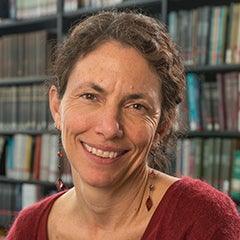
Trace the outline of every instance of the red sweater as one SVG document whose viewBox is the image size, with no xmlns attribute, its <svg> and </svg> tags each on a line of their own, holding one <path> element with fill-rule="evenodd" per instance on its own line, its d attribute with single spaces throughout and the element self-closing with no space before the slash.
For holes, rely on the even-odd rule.
<svg viewBox="0 0 240 240">
<path fill-rule="evenodd" d="M 230 198 L 201 181 L 185 177 L 181 180 L 174 183 L 167 191 L 152 217 L 141 240 L 240 240 L 240 218 L 234 204 Z M 54 202 L 62 193 L 58 193 L 47 198 L 21 211 L 18 217 L 15 221 L 10 230 L 7 237 L 8 240 L 47 240 L 47 219 L 52 206 Z"/>
</svg>

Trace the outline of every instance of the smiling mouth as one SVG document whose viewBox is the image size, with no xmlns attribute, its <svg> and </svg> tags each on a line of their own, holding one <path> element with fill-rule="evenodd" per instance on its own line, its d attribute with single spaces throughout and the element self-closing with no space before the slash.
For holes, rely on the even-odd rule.
<svg viewBox="0 0 240 240">
<path fill-rule="evenodd" d="M 105 151 L 101 149 L 96 149 L 98 148 L 91 147 L 85 143 L 83 143 L 83 145 L 87 151 L 94 155 L 98 156 L 99 157 L 106 158 L 110 158 L 112 159 L 117 157 L 124 153 L 123 151 L 119 152 L 111 151 Z"/>
</svg>

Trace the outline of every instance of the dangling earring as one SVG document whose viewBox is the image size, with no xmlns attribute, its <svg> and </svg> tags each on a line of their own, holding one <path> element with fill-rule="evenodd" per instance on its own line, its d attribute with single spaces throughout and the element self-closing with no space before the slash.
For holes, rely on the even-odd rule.
<svg viewBox="0 0 240 240">
<path fill-rule="evenodd" d="M 145 203 L 147 210 L 150 211 L 153 205 L 153 203 L 152 199 L 151 194 L 154 189 L 153 181 L 156 174 L 153 170 L 149 173 L 150 183 L 148 187 L 149 188 L 149 192 L 148 197 Z"/>
<path fill-rule="evenodd" d="M 58 157 L 58 178 L 56 182 L 56 185 L 58 192 L 65 190 L 66 188 L 63 182 L 61 177 L 62 175 L 62 170 L 63 154 L 61 138 L 61 132 L 56 126 L 56 128 L 58 131 L 58 149 L 59 147 L 57 155 Z"/>
</svg>

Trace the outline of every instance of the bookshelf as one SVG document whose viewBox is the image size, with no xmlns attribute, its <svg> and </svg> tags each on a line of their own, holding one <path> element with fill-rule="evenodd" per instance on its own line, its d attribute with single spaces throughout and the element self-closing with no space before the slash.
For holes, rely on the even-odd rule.
<svg viewBox="0 0 240 240">
<path fill-rule="evenodd" d="M 78 6 L 75 4 L 72 8 L 64 6 L 64 0 L 55 0 L 53 11 L 43 11 L 40 15 L 20 17 L 15 15 L 6 19 L 0 22 L 0 39 L 6 38 L 8 43 L 13 41 L 13 45 L 16 45 L 10 36 L 22 36 L 26 39 L 30 33 L 39 32 L 43 33 L 44 37 L 44 45 L 50 45 L 45 50 L 45 55 L 40 56 L 35 54 L 35 58 L 44 59 L 41 63 L 39 67 L 37 61 L 33 67 L 36 71 L 31 73 L 26 66 L 18 65 L 14 66 L 15 71 L 20 73 L 15 75 L 3 70 L 3 66 L 0 66 L 0 92 L 12 87 L 17 88 L 32 87 L 42 88 L 44 80 L 47 78 L 46 61 L 50 49 L 56 44 L 61 42 L 68 29 L 73 26 L 75 22 L 103 9 L 111 9 L 113 8 L 121 10 L 126 9 L 136 10 L 153 16 L 162 20 L 166 25 L 170 31 L 170 16 L 173 12 L 178 15 L 182 10 L 185 13 L 191 12 L 202 7 L 207 6 L 211 8 L 224 5 L 228 9 L 228 13 L 225 24 L 229 24 L 230 18 L 230 9 L 233 3 L 237 3 L 240 1 L 216 0 L 209 1 L 207 0 L 194 1 L 184 0 L 138 0 L 116 1 L 109 1 L 109 4 L 102 6 L 97 5 Z M 206 81 L 215 81 L 217 74 L 224 74 L 234 72 L 240 72 L 240 61 L 236 62 L 228 62 L 224 60 L 220 63 L 207 63 L 203 64 L 195 63 L 189 64 L 190 60 L 186 63 L 186 74 L 192 73 L 203 76 Z M 52 124 L 51 119 L 47 113 L 47 96 L 44 101 L 46 119 L 46 124 L 42 127 L 11 127 L 13 128 L 4 127 L 0 128 L 0 137 L 4 137 L 5 140 L 13 137 L 17 134 L 31 135 L 34 139 L 38 136 L 46 134 L 56 134 Z M 181 141 L 188 139 L 192 140 L 199 139 L 229 139 L 233 141 L 240 139 L 240 128 L 237 131 L 228 129 L 211 131 L 204 129 L 197 131 L 180 129 L 178 134 Z M 2 168 L 0 180 L 0 184 L 22 186 L 25 184 L 35 185 L 42 188 L 42 195 L 46 194 L 46 189 L 49 192 L 55 188 L 53 183 L 49 181 L 41 181 L 34 179 L 24 180 L 8 178 Z M 0 102 L 0 127 L 3 120 L 1 116 L 6 115 L 6 108 Z M 177 41 L 184 51 L 184 46 L 189 47 L 184 43 L 189 41 L 185 38 L 190 35 L 185 34 L 185 37 Z M 31 50 L 37 48 L 37 42 L 29 52 L 23 53 L 31 58 Z M 229 27 L 225 27 L 223 35 L 229 35 Z M 232 168 L 233 161 L 232 154 L 229 158 L 230 168 Z M 226 36 L 224 50 L 228 47 L 228 40 Z M 0 147 L 0 156 L 3 156 L 3 147 Z M 231 181 L 226 192 L 230 193 Z M 0 54 L 3 54 L 0 41 Z M 11 54 L 8 62 L 12 63 Z M 26 45 L 27 47 L 32 41 L 30 40 Z M 229 169 L 229 179 L 232 175 Z M 0 94 L 0 101 L 4 102 Z M 188 32 L 192 37 L 193 32 Z M 182 32 L 187 31 L 183 27 Z M 208 42 L 209 35 L 205 40 Z M 188 24 L 188 29 L 192 26 Z M 12 45 L 7 45 L 10 49 Z M 187 158 L 182 161 L 188 161 Z M 237 198 L 236 202 L 240 202 Z M 33 106 L 28 107 L 33 108 Z"/>
</svg>

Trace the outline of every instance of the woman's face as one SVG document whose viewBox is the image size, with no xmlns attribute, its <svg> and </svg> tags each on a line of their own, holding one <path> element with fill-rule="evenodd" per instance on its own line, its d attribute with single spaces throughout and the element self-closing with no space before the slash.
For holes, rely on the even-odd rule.
<svg viewBox="0 0 240 240">
<path fill-rule="evenodd" d="M 160 83 L 155 73 L 149 66 L 146 60 L 133 48 L 129 47 L 125 47 L 115 41 L 111 41 L 103 44 L 85 57 L 79 59 L 70 75 L 65 94 L 57 107 L 57 111 L 53 115 L 57 124 L 62 132 L 62 140 L 64 147 L 73 169 L 74 176 L 93 186 L 101 187 L 115 185 L 122 181 L 135 172 L 145 169 L 148 152 L 156 136 L 156 132 L 160 117 L 161 106 Z M 57 97 L 56 91 L 51 95 Z"/>
</svg>

